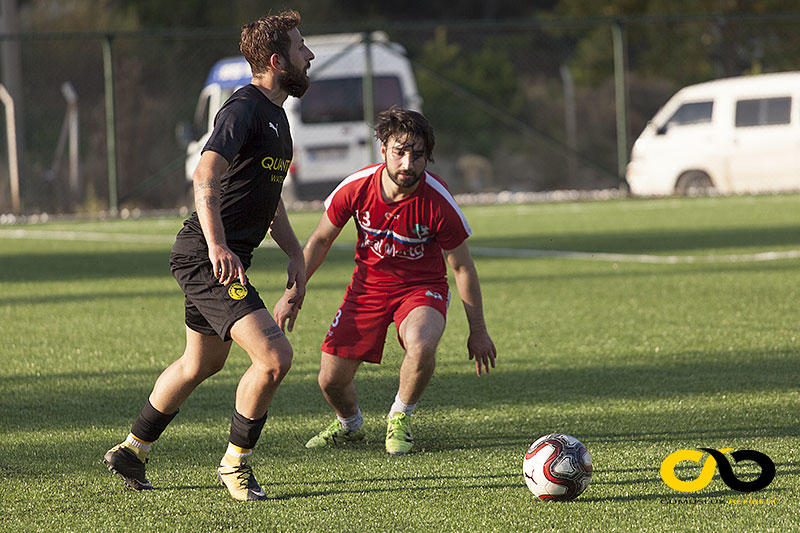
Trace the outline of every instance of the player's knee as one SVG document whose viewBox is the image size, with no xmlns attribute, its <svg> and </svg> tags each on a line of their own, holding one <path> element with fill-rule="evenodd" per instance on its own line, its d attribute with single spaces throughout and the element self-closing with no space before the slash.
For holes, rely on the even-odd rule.
<svg viewBox="0 0 800 533">
<path fill-rule="evenodd" d="M 204 368 L 203 372 L 203 379 L 211 376 L 217 373 L 224 367 L 225 361 L 216 361 L 211 363 L 210 363 Z"/>
<path fill-rule="evenodd" d="M 436 363 L 435 355 L 433 351 L 432 351 L 429 356 L 423 357 L 420 360 L 419 366 L 427 371 L 431 372 L 435 369 Z"/>
<path fill-rule="evenodd" d="M 335 395 L 343 390 L 350 381 L 327 373 L 321 372 L 318 376 L 318 384 L 323 392 L 328 395 Z"/>
<path fill-rule="evenodd" d="M 288 342 L 278 347 L 272 347 L 251 355 L 254 366 L 258 367 L 265 380 L 272 383 L 279 383 L 288 373 L 292 365 L 293 355 L 293 351 Z"/>
<path fill-rule="evenodd" d="M 225 361 L 223 360 L 219 361 L 215 360 L 211 361 L 205 361 L 190 360 L 186 361 L 183 361 L 181 367 L 183 377 L 186 382 L 198 383 L 217 373 L 223 368 Z"/>
<path fill-rule="evenodd" d="M 435 346 L 421 346 L 417 347 L 408 347 L 406 351 L 405 360 L 405 364 L 410 364 L 420 371 L 432 372 L 435 368 L 436 364 L 435 351 Z"/>
<path fill-rule="evenodd" d="M 261 371 L 264 382 L 270 384 L 276 384 L 281 382 L 288 373 L 291 367 L 291 361 L 286 362 L 281 362 L 277 364 L 265 366 Z"/>
<path fill-rule="evenodd" d="M 321 372 L 318 375 L 317 381 L 320 388 L 323 392 L 328 393 L 332 391 L 336 387 L 328 375 Z"/>
<path fill-rule="evenodd" d="M 416 339 L 406 343 L 406 356 L 418 361 L 422 364 L 429 365 L 435 365 L 435 355 L 438 343 L 423 339 Z"/>
<path fill-rule="evenodd" d="M 275 363 L 274 374 L 275 378 L 279 381 L 283 379 L 291 368 L 293 359 L 293 350 L 287 341 L 286 346 L 277 351 L 275 358 L 276 364 Z"/>
</svg>

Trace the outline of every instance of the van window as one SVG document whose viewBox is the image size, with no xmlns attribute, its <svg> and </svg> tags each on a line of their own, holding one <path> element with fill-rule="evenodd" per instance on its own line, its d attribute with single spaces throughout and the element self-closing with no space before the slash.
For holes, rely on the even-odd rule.
<svg viewBox="0 0 800 533">
<path fill-rule="evenodd" d="M 317 123 L 362 121 L 364 117 L 363 104 L 362 77 L 344 78 L 313 80 L 300 103 L 302 123 Z M 403 100 L 400 79 L 394 76 L 375 76 L 373 80 L 373 95 L 376 113 L 387 109 L 393 105 L 403 105 Z"/>
<path fill-rule="evenodd" d="M 765 125 L 777 125 L 790 123 L 791 102 L 791 97 L 778 97 L 776 98 L 746 99 L 737 101 L 736 106 L 736 116 L 735 121 L 736 127 L 745 127 Z"/>
<path fill-rule="evenodd" d="M 713 101 L 696 102 L 686 103 L 680 106 L 670 118 L 667 122 L 667 125 L 685 125 L 711 122 L 713 107 Z"/>
<path fill-rule="evenodd" d="M 206 132 L 208 128 L 211 97 L 211 93 L 204 92 L 199 100 L 195 114 L 193 126 L 193 139 L 196 140 Z"/>
<path fill-rule="evenodd" d="M 207 88 L 201 96 L 195 115 L 194 124 L 194 129 L 195 139 L 199 139 L 213 124 L 208 122 L 214 120 L 216 115 L 209 117 L 211 109 L 221 105 L 228 100 L 235 90 L 232 88 L 221 88 L 216 99 L 214 93 Z"/>
</svg>

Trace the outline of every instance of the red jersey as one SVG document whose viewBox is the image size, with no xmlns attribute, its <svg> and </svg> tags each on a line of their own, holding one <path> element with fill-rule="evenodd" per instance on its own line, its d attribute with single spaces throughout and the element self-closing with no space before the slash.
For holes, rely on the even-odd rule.
<svg viewBox="0 0 800 533">
<path fill-rule="evenodd" d="M 355 259 L 356 265 L 353 276 L 353 287 L 373 288 L 388 285 L 393 286 L 412 285 L 446 280 L 446 267 L 442 251 L 456 249 L 471 233 L 471 229 L 444 182 L 437 176 L 425 171 L 415 191 L 409 196 L 396 202 L 385 203 L 381 190 L 381 176 L 385 163 L 366 167 L 343 180 L 325 201 L 326 213 L 332 224 L 342 228 L 352 216 L 356 223 L 358 238 Z"/>
</svg>

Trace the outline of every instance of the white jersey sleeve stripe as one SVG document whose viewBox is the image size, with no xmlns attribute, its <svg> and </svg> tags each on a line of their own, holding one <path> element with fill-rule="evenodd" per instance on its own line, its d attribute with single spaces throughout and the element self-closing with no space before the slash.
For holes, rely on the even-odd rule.
<svg viewBox="0 0 800 533">
<path fill-rule="evenodd" d="M 375 171 L 377 167 L 382 164 L 376 164 L 364 168 L 352 174 L 343 180 L 329 195 L 324 202 L 325 209 L 327 210 L 333 198 L 338 192 L 341 189 L 348 184 L 363 178 L 371 176 Z"/>
<path fill-rule="evenodd" d="M 426 183 L 434 190 L 440 194 L 450 205 L 458 215 L 467 234 L 467 235 L 471 235 L 472 231 L 465 217 L 448 189 L 430 173 L 426 171 Z"/>
</svg>

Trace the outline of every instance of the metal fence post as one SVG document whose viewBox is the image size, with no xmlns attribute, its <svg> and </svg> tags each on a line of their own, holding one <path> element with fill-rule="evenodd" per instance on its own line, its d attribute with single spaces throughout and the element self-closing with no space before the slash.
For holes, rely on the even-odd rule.
<svg viewBox="0 0 800 533">
<path fill-rule="evenodd" d="M 12 205 L 12 211 L 17 214 L 21 213 L 20 189 L 19 180 L 19 170 L 16 123 L 15 114 L 15 105 L 13 97 L 2 83 L 0 83 L 0 100 L 5 108 L 8 155 L 10 190 Z"/>
<path fill-rule="evenodd" d="M 621 19 L 616 19 L 612 25 L 612 35 L 613 45 L 616 112 L 617 148 L 618 173 L 621 183 L 624 183 L 628 158 L 628 143 L 627 88 L 624 39 L 624 27 Z"/>
<path fill-rule="evenodd" d="M 366 125 L 367 133 L 365 141 L 365 166 L 374 163 L 373 128 L 375 122 L 374 111 L 373 84 L 373 73 L 371 51 L 371 43 L 372 37 L 370 32 L 366 31 L 363 35 L 363 39 L 365 56 L 365 65 L 364 74 L 362 79 L 363 109 L 364 121 Z"/>
<path fill-rule="evenodd" d="M 113 59 L 112 51 L 113 34 L 106 34 L 102 44 L 104 67 L 104 85 L 105 99 L 106 133 L 108 180 L 109 196 L 109 209 L 112 215 L 116 215 L 118 211 L 117 176 L 116 135 L 115 101 L 114 92 Z"/>
<path fill-rule="evenodd" d="M 563 86 L 565 114 L 565 124 L 566 142 L 567 146 L 572 153 L 567 156 L 567 163 L 569 183 L 576 183 L 578 174 L 578 161 L 574 154 L 578 150 L 577 131 L 577 111 L 575 97 L 575 91 L 574 80 L 568 65 L 562 64 L 559 71 L 561 75 Z"/>
<path fill-rule="evenodd" d="M 62 93 L 67 103 L 67 112 L 65 118 L 65 124 L 67 132 L 69 159 L 69 189 L 72 202 L 78 201 L 79 195 L 79 142 L 78 144 L 79 129 L 78 95 L 73 86 L 70 82 L 64 82 L 61 87 Z"/>
</svg>

